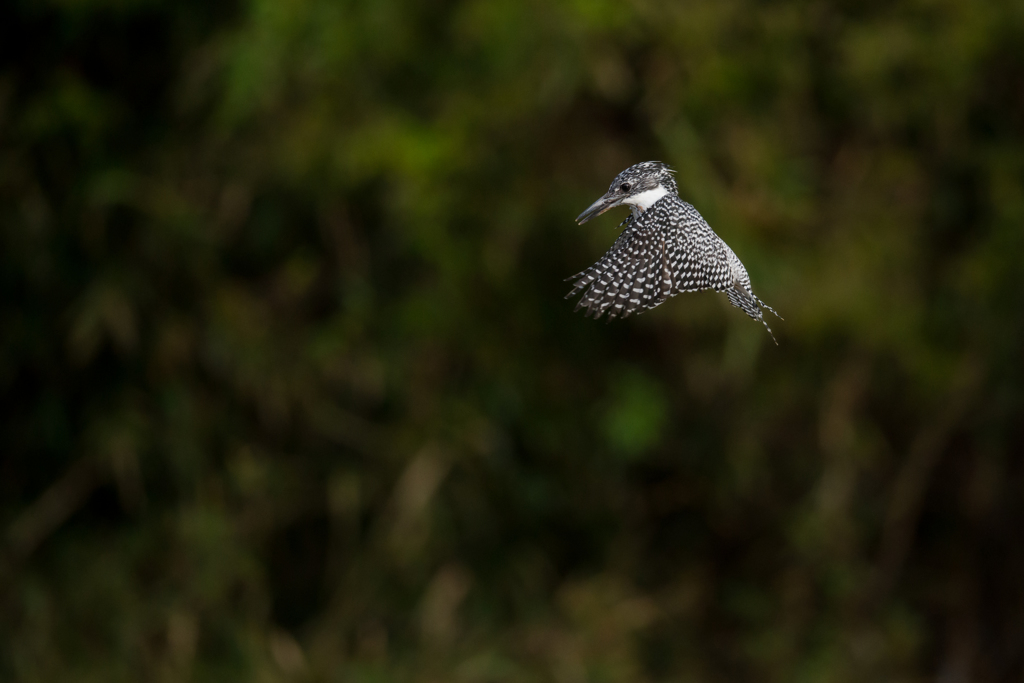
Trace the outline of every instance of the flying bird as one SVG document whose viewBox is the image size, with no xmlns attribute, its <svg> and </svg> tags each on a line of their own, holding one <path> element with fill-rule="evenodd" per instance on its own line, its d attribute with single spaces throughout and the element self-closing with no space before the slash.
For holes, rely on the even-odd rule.
<svg viewBox="0 0 1024 683">
<path fill-rule="evenodd" d="M 632 212 L 621 225 L 626 226 L 606 254 L 591 267 L 567 279 L 575 281 L 568 298 L 584 293 L 574 309 L 585 308 L 585 315 L 597 318 L 606 313 L 609 320 L 654 308 L 678 293 L 710 289 L 725 293 L 731 304 L 763 324 L 774 341 L 774 336 L 763 316 L 762 308 L 782 318 L 753 293 L 746 269 L 727 244 L 716 234 L 693 206 L 679 198 L 673 171 L 665 163 L 650 161 L 630 166 L 616 177 L 605 194 L 576 218 L 580 225 L 616 206 L 628 205 Z"/>
</svg>

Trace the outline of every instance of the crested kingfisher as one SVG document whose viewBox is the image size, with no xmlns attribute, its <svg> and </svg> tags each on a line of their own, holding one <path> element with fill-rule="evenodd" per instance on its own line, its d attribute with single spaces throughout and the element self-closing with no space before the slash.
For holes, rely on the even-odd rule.
<svg viewBox="0 0 1024 683">
<path fill-rule="evenodd" d="M 774 336 L 763 316 L 762 308 L 780 316 L 753 293 L 746 269 L 728 245 L 716 234 L 693 206 L 679 198 L 677 185 L 669 167 L 661 162 L 649 161 L 631 166 L 617 176 L 606 193 L 575 219 L 581 224 L 619 205 L 629 205 L 632 214 L 622 223 L 625 227 L 606 254 L 591 267 L 567 279 L 576 281 L 566 299 L 584 293 L 574 310 L 585 309 L 585 314 L 597 318 L 606 313 L 609 320 L 652 309 L 678 293 L 710 289 L 725 293 L 732 305 L 739 308 L 752 318 L 763 323 L 774 341 Z"/>
</svg>

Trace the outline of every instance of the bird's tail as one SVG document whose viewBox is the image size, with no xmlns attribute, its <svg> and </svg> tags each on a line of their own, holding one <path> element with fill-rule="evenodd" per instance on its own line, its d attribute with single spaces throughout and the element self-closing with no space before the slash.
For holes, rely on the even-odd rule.
<svg viewBox="0 0 1024 683">
<path fill-rule="evenodd" d="M 775 310 L 760 299 L 750 290 L 735 282 L 732 287 L 725 291 L 730 303 L 745 312 L 750 318 L 762 322 L 775 344 L 779 345 L 764 317 L 762 308 L 769 311 L 781 320 L 784 320 Z"/>
</svg>

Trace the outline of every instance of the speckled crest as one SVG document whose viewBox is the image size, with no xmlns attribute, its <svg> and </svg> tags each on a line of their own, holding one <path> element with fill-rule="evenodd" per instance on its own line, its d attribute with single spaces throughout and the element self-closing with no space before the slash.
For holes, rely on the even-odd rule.
<svg viewBox="0 0 1024 683">
<path fill-rule="evenodd" d="M 678 188 L 673 175 L 674 171 L 667 165 L 659 161 L 649 161 L 636 164 L 621 172 L 613 181 L 609 187 L 609 192 L 620 191 L 623 185 L 629 184 L 629 194 L 635 194 L 656 188 L 660 185 L 666 189 L 670 195 L 678 195 Z"/>
</svg>

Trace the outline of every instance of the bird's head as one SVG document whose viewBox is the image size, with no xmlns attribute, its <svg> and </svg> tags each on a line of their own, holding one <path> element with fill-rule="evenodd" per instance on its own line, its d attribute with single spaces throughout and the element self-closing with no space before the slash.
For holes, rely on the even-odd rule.
<svg viewBox="0 0 1024 683">
<path fill-rule="evenodd" d="M 614 207 L 625 204 L 630 206 L 635 216 L 647 209 L 659 199 L 667 195 L 678 195 L 678 189 L 671 169 L 664 162 L 648 161 L 631 166 L 619 174 L 612 182 L 607 193 L 601 197 L 583 212 L 576 220 L 580 225 Z"/>
</svg>

